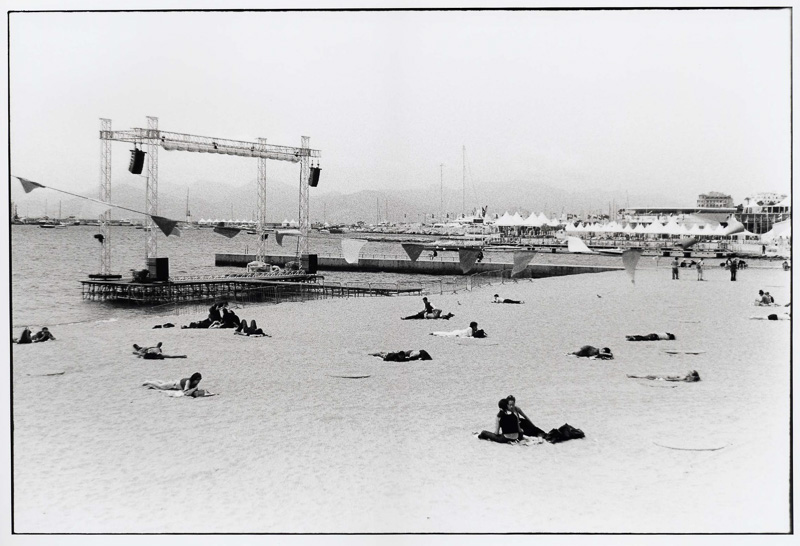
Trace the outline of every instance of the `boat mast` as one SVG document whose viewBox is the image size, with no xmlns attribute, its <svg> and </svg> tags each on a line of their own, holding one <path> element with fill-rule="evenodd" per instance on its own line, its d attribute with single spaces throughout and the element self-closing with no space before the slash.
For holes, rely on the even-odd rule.
<svg viewBox="0 0 800 546">
<path fill-rule="evenodd" d="M 443 164 L 440 164 L 440 197 L 439 218 L 440 223 L 443 218 Z"/>
<path fill-rule="evenodd" d="M 465 215 L 465 168 L 466 170 L 465 163 L 465 145 L 462 145 L 462 219 Z"/>
</svg>

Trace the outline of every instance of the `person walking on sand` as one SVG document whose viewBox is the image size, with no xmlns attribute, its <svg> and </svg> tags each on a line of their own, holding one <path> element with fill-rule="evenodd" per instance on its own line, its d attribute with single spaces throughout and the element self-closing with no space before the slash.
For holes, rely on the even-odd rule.
<svg viewBox="0 0 800 546">
<path fill-rule="evenodd" d="M 677 257 L 674 257 L 671 263 L 672 273 L 672 280 L 679 280 L 679 263 Z"/>
<path fill-rule="evenodd" d="M 702 258 L 700 258 L 698 262 L 696 264 L 697 276 L 697 280 L 699 281 L 703 281 L 703 271 L 704 263 Z"/>
</svg>

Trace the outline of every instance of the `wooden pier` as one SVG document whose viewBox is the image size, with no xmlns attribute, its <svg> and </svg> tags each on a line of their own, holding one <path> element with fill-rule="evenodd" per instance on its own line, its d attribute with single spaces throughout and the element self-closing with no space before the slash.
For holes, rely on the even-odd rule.
<svg viewBox="0 0 800 546">
<path fill-rule="evenodd" d="M 219 300 L 223 299 L 239 302 L 278 302 L 339 297 L 379 296 L 403 294 L 419 294 L 423 287 L 396 287 L 344 286 L 337 284 L 325 284 L 322 276 L 299 273 L 291 275 L 278 275 L 260 276 L 244 274 L 221 277 L 185 278 L 159 282 L 142 282 L 91 279 L 81 281 L 83 298 L 88 300 L 124 302 L 145 305 L 175 304 Z"/>
</svg>

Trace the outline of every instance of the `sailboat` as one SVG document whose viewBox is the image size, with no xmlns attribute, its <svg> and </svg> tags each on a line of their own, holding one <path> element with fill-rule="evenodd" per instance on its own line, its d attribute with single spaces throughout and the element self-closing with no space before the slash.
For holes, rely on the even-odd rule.
<svg viewBox="0 0 800 546">
<path fill-rule="evenodd" d="M 68 226 L 61 221 L 61 201 L 59 201 L 59 211 L 58 220 L 47 220 L 41 223 L 40 223 L 39 227 L 49 229 L 64 229 Z"/>
</svg>

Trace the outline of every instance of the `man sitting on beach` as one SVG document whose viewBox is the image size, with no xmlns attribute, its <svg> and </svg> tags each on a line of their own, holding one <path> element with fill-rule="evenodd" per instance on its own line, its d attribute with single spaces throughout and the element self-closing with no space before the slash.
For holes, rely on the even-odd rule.
<svg viewBox="0 0 800 546">
<path fill-rule="evenodd" d="M 666 332 L 664 333 L 652 333 L 645 335 L 626 335 L 626 340 L 631 341 L 645 341 L 668 340 L 676 340 L 675 335 L 671 333 Z"/>
<path fill-rule="evenodd" d="M 481 329 L 477 329 L 477 322 L 470 322 L 469 328 L 462 330 L 456 330 L 448 332 L 443 331 L 433 332 L 429 334 L 431 335 L 442 337 L 468 337 L 483 338 L 487 337 L 486 333 Z"/>
<path fill-rule="evenodd" d="M 430 319 L 443 319 L 448 320 L 454 316 L 452 313 L 447 313 L 446 315 L 442 315 L 442 310 L 434 308 L 430 302 L 429 302 L 427 297 L 423 297 L 424 309 L 418 313 L 405 317 L 401 317 L 401 320 Z"/>
<path fill-rule="evenodd" d="M 595 359 L 610 360 L 614 358 L 613 354 L 611 353 L 610 348 L 606 347 L 599 349 L 593 346 L 587 345 L 583 346 L 577 351 L 567 354 L 579 357 L 590 357 Z"/>
<path fill-rule="evenodd" d="M 47 327 L 42 327 L 42 329 L 38 332 L 32 336 L 32 342 L 36 343 L 39 342 L 43 342 L 51 340 L 57 340 L 50 332 Z"/>
<path fill-rule="evenodd" d="M 384 361 L 401 362 L 420 360 L 432 360 L 432 358 L 426 350 L 409 350 L 408 351 L 388 352 L 369 353 L 372 356 L 381 357 Z"/>
<path fill-rule="evenodd" d="M 699 374 L 696 370 L 692 370 L 684 376 L 661 376 L 651 375 L 641 376 L 631 375 L 627 375 L 628 378 L 639 378 L 643 379 L 664 381 L 681 382 L 698 382 L 701 380 Z"/>
<path fill-rule="evenodd" d="M 521 304 L 525 302 L 519 300 L 505 299 L 500 299 L 498 294 L 495 294 L 492 303 L 516 304 Z"/>
</svg>

